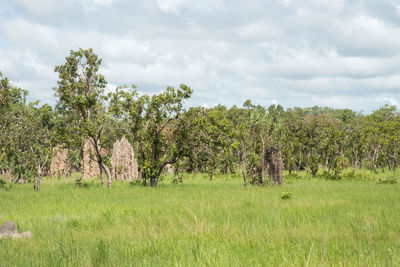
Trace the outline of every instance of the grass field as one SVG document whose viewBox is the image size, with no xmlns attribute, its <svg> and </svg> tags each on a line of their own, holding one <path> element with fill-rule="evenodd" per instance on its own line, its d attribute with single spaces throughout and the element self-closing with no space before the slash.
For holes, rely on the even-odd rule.
<svg viewBox="0 0 400 267">
<path fill-rule="evenodd" d="M 20 231 L 32 230 L 33 239 L 19 240 L 0 240 L 0 266 L 7 266 L 315 266 L 400 266 L 400 185 L 378 184 L 374 181 L 334 181 L 308 178 L 292 179 L 281 187 L 269 187 L 243 186 L 241 178 L 229 175 L 218 176 L 211 183 L 204 175 L 184 176 L 184 183 L 175 185 L 165 179 L 157 188 L 144 187 L 127 183 L 114 183 L 113 189 L 101 188 L 98 181 L 88 188 L 76 188 L 73 179 L 43 179 L 41 193 L 34 192 L 31 184 L 16 185 L 9 191 L 0 190 L 0 224 L 12 220 L 17 223 Z M 283 191 L 293 193 L 289 200 L 280 199 Z"/>
</svg>

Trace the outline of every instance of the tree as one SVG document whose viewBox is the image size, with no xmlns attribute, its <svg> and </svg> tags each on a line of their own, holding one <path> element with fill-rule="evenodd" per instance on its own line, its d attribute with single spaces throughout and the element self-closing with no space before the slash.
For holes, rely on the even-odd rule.
<svg viewBox="0 0 400 267">
<path fill-rule="evenodd" d="M 266 183 L 267 175 L 275 183 L 281 185 L 282 183 L 282 173 L 283 165 L 281 156 L 282 142 L 283 137 L 286 133 L 283 117 L 284 112 L 283 107 L 272 105 L 266 110 L 264 107 L 252 105 L 250 101 L 245 101 L 244 106 L 248 108 L 250 112 L 250 117 L 248 123 L 248 128 L 252 137 L 253 135 L 253 144 L 249 143 L 247 144 L 253 147 L 253 152 L 247 155 L 252 158 L 248 161 L 253 162 L 253 164 L 248 165 L 253 169 L 250 169 L 254 177 L 256 182 L 262 185 Z M 257 166 L 255 162 L 258 157 L 260 164 Z"/>
<path fill-rule="evenodd" d="M 0 73 L 0 168 L 3 174 L 8 170 L 13 170 L 15 166 L 12 159 L 14 155 L 12 151 L 14 148 L 12 143 L 15 142 L 14 133 L 18 133 L 17 129 L 23 119 L 24 108 L 26 103 L 26 96 L 28 92 L 12 85 L 6 77 L 3 78 L 1 71 Z"/>
<path fill-rule="evenodd" d="M 29 132 L 22 136 L 29 145 L 29 158 L 31 161 L 32 170 L 37 174 L 34 185 L 34 189 L 38 191 L 40 190 L 41 182 L 41 178 L 51 159 L 52 147 L 52 141 L 54 137 L 54 114 L 51 106 L 46 104 L 38 108 L 36 106 L 37 102 L 28 105 L 27 110 L 27 115 L 26 119 L 30 122 L 25 123 L 29 126 Z"/>
<path fill-rule="evenodd" d="M 129 126 L 131 139 L 136 140 L 136 147 L 139 157 L 138 161 L 142 175 L 143 184 L 146 185 L 149 179 L 151 187 L 156 186 L 163 169 L 168 164 L 172 164 L 178 161 L 185 150 L 185 144 L 184 140 L 186 133 L 185 123 L 180 117 L 184 111 L 183 106 L 183 101 L 191 97 L 192 89 L 185 85 L 180 85 L 179 90 L 169 86 L 164 92 L 158 94 L 154 94 L 150 97 L 146 95 L 139 96 L 134 86 L 131 90 L 126 87 L 119 87 L 115 94 L 110 94 L 110 108 L 113 112 L 114 116 L 118 116 L 128 123 Z"/>
<path fill-rule="evenodd" d="M 101 152 L 102 146 L 101 138 L 103 133 L 104 125 L 106 118 L 105 99 L 104 90 L 107 84 L 104 76 L 98 73 L 102 60 L 94 53 L 92 49 L 80 49 L 77 51 L 71 51 L 64 64 L 55 66 L 55 71 L 59 76 L 58 87 L 55 88 L 57 98 L 58 96 L 57 109 L 63 118 L 71 124 L 66 128 L 66 132 L 71 138 L 77 135 L 86 140 L 88 138 L 92 141 L 95 152 L 95 156 L 94 160 L 98 163 L 100 171 L 100 177 L 102 186 L 104 186 L 103 171 L 106 173 L 108 180 L 108 186 L 112 187 L 112 179 L 110 171 Z"/>
<path fill-rule="evenodd" d="M 232 148 L 234 132 L 232 130 L 233 126 L 231 121 L 227 119 L 225 112 L 226 110 L 220 106 L 209 109 L 199 107 L 190 109 L 184 116 L 189 123 L 190 137 L 188 141 L 191 145 L 188 157 L 191 157 L 191 161 L 201 162 L 202 169 L 208 173 L 210 181 L 211 181 L 216 171 L 220 168 L 222 173 L 226 173 L 232 160 L 231 157 L 232 153 L 231 148 Z"/>
</svg>

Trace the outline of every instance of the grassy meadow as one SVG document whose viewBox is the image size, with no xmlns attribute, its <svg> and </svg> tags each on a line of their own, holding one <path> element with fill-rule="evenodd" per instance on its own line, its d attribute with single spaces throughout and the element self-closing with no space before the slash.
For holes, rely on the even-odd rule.
<svg viewBox="0 0 400 267">
<path fill-rule="evenodd" d="M 220 175 L 210 182 L 206 175 L 185 175 L 183 183 L 173 184 L 167 177 L 155 188 L 115 181 L 113 188 L 102 188 L 97 180 L 87 188 L 77 188 L 74 179 L 43 178 L 41 192 L 34 192 L 31 184 L 13 185 L 10 191 L 0 190 L 0 224 L 10 220 L 16 223 L 20 231 L 32 230 L 33 238 L 23 240 L 0 240 L 0 266 L 400 266 L 400 184 L 379 184 L 373 180 L 361 181 L 347 180 L 337 181 L 308 178 L 304 175 L 284 180 L 284 185 L 271 187 L 243 186 L 240 176 Z M 293 195 L 287 200 L 281 199 L 282 192 L 289 192 Z"/>
</svg>

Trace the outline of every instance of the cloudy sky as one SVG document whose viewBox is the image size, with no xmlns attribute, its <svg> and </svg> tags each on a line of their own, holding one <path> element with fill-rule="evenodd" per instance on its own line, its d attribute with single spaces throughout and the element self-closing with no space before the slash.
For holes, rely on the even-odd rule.
<svg viewBox="0 0 400 267">
<path fill-rule="evenodd" d="M 54 103 L 53 90 L 57 82 L 54 66 L 63 63 L 70 50 L 91 47 L 104 60 L 101 70 L 109 84 L 110 90 L 118 85 L 135 84 L 143 94 L 161 91 L 167 86 L 178 86 L 183 82 L 195 90 L 190 104 L 211 106 L 218 104 L 241 106 L 246 99 L 265 106 L 278 103 L 286 107 L 320 105 L 368 112 L 380 107 L 386 103 L 396 105 L 400 102 L 400 0 L 394 0 L 167 0 L 0 0 L 0 71 L 15 84 L 29 90 L 31 100 L 39 99 L 44 103 Z"/>
</svg>

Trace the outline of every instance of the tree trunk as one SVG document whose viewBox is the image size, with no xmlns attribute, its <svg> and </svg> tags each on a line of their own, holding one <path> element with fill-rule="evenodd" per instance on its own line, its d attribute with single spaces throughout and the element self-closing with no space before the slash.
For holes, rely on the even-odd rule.
<svg viewBox="0 0 400 267">
<path fill-rule="evenodd" d="M 104 170 L 107 176 L 108 182 L 108 187 L 111 187 L 112 185 L 112 178 L 111 173 L 109 169 L 103 162 L 101 152 L 98 144 L 98 140 L 96 138 L 92 137 L 91 137 L 93 141 L 95 149 L 96 157 L 97 161 L 99 165 L 100 173 L 101 177 L 101 183 L 104 188 L 104 179 L 102 174 L 102 170 Z"/>
<path fill-rule="evenodd" d="M 353 169 L 354 167 L 353 172 L 355 175 L 356 173 L 356 169 L 358 160 L 357 155 L 355 155 L 354 164 Z"/>
<path fill-rule="evenodd" d="M 101 163 L 97 164 L 99 165 L 100 173 L 101 186 L 104 187 L 105 185 L 104 184 L 104 180 L 103 171 L 102 164 Z"/>
<path fill-rule="evenodd" d="M 42 175 L 42 165 L 41 167 L 39 162 L 38 167 L 38 177 L 35 182 L 35 186 L 33 187 L 36 191 L 40 191 L 40 179 Z"/>
<path fill-rule="evenodd" d="M 377 168 L 377 163 L 379 152 L 378 148 L 374 147 L 374 151 L 372 160 L 373 166 L 373 168 L 376 175 L 378 173 Z"/>
<path fill-rule="evenodd" d="M 37 191 L 40 191 L 41 177 L 40 175 L 39 175 L 37 183 Z"/>
<path fill-rule="evenodd" d="M 102 167 L 104 170 L 107 176 L 108 182 L 108 187 L 111 188 L 112 186 L 112 178 L 111 173 L 108 167 L 103 163 L 102 162 Z M 104 183 L 104 180 L 103 181 Z"/>
<path fill-rule="evenodd" d="M 265 155 L 265 143 L 263 139 L 260 134 L 260 138 L 262 142 L 262 147 L 261 164 L 261 184 L 264 185 L 266 176 L 266 172 Z"/>
<path fill-rule="evenodd" d="M 150 182 L 151 187 L 155 187 L 157 185 L 157 181 L 156 177 L 151 177 Z"/>
<path fill-rule="evenodd" d="M 39 163 L 38 168 L 38 178 L 36 182 L 36 190 L 39 191 L 40 191 L 41 174 L 41 167 Z"/>
<path fill-rule="evenodd" d="M 142 182 L 143 186 L 146 186 L 147 184 L 146 173 L 144 172 L 142 172 Z"/>
<path fill-rule="evenodd" d="M 396 159 L 397 161 L 396 156 L 396 152 L 393 152 L 393 160 L 392 164 L 393 168 L 392 169 L 394 174 L 396 171 L 396 166 L 397 164 Z"/>
<path fill-rule="evenodd" d="M 331 157 L 327 156 L 326 158 L 325 167 L 328 171 L 329 173 L 331 166 L 330 168 L 329 159 Z"/>
</svg>

